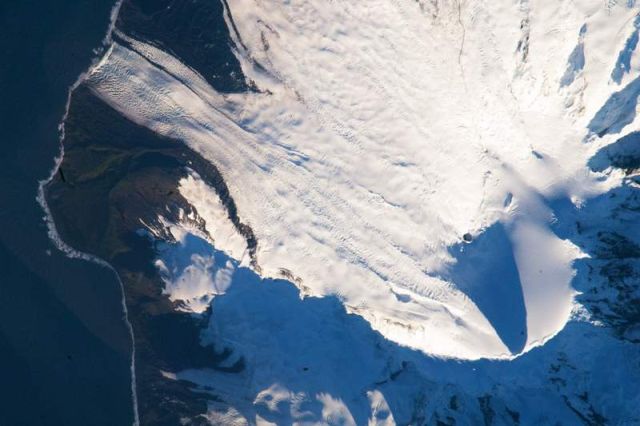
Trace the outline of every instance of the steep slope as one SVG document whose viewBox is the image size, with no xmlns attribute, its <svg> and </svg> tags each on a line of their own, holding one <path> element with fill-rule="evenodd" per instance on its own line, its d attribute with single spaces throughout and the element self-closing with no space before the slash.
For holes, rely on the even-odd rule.
<svg viewBox="0 0 640 426">
<path fill-rule="evenodd" d="M 241 0 L 230 2 L 167 0 L 160 3 L 125 0 L 111 45 L 73 95 L 64 144 L 67 152 L 47 194 L 62 237 L 75 247 L 106 259 L 122 277 L 136 340 L 141 424 L 527 424 L 639 424 L 640 360 L 638 310 L 640 238 L 637 231 L 639 147 L 636 114 L 640 83 L 637 52 L 638 10 L 634 3 L 557 1 L 503 3 L 381 0 L 280 2 Z M 86 216 L 85 205 L 97 214 Z"/>
<path fill-rule="evenodd" d="M 248 85 L 257 89 L 241 94 L 222 94 L 211 87 L 201 76 L 162 50 L 122 35 L 88 80 L 95 93 L 132 120 L 184 142 L 220 168 L 244 218 L 255 231 L 259 242 L 257 260 L 264 276 L 278 276 L 283 269 L 298 277 L 303 294 L 338 295 L 352 312 L 360 314 L 390 340 L 437 355 L 469 359 L 507 357 L 545 342 L 565 325 L 572 310 L 572 262 L 583 255 L 577 247 L 553 233 L 554 212 L 547 200 L 565 198 L 577 205 L 617 184 L 616 178 L 604 182 L 587 168 L 587 160 L 605 140 L 591 141 L 592 134 L 618 133 L 635 119 L 629 115 L 637 95 L 634 82 L 620 90 L 608 80 L 629 30 L 633 31 L 634 8 L 558 2 L 507 5 L 401 2 L 336 3 L 312 2 L 291 6 L 241 0 L 227 6 L 226 17 Z M 499 222 L 507 234 L 506 245 L 490 240 L 483 255 L 474 255 L 478 267 L 494 256 L 513 257 L 517 270 L 513 285 L 522 295 L 524 313 L 517 318 L 501 313 L 490 318 L 480 300 L 493 297 L 483 277 L 456 282 L 462 268 L 451 251 L 467 233 L 470 240 L 481 235 Z M 513 321 L 526 339 L 516 345 L 499 331 Z M 511 305 L 514 300 L 503 300 L 497 305 Z"/>
</svg>

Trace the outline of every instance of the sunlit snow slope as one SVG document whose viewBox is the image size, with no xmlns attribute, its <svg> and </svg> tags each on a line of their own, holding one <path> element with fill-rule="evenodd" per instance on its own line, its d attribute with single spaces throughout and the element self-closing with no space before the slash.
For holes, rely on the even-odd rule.
<svg viewBox="0 0 640 426">
<path fill-rule="evenodd" d="M 305 295 L 337 294 L 350 310 L 362 316 L 388 339 L 436 355 L 461 358 L 510 357 L 542 343 L 563 328 L 573 309 L 572 261 L 583 255 L 574 245 L 557 237 L 549 228 L 555 219 L 550 201 L 566 197 L 576 205 L 618 183 L 615 177 L 605 179 L 587 170 L 586 161 L 600 148 L 633 127 L 638 94 L 637 59 L 627 45 L 637 30 L 634 4 L 596 1 L 439 1 L 435 0 L 297 1 L 229 0 L 226 18 L 245 74 L 255 90 L 244 94 L 219 94 L 200 76 L 167 53 L 135 40 L 113 45 L 87 82 L 95 93 L 126 116 L 162 134 L 182 140 L 216 165 L 227 182 L 243 221 L 252 227 L 258 240 L 257 262 L 266 277 L 292 273 Z M 212 196 L 212 212 L 219 201 Z"/>
</svg>

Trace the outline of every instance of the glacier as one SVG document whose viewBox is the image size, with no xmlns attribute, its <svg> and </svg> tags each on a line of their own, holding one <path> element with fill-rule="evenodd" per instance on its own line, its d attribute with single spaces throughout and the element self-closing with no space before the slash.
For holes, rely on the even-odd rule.
<svg viewBox="0 0 640 426">
<path fill-rule="evenodd" d="M 174 218 L 159 215 L 155 224 L 141 222 L 141 234 L 153 242 L 164 295 L 203 326 L 201 343 L 231 348 L 233 354 L 220 369 L 198 367 L 161 373 L 166 380 L 191 382 L 201 392 L 215 391 L 205 418 L 213 424 L 477 424 L 482 418 L 486 424 L 639 424 L 638 327 L 626 310 L 637 298 L 631 264 L 611 264 L 610 259 L 634 259 L 639 238 L 632 212 L 636 203 L 637 100 L 640 93 L 640 62 L 636 52 L 639 11 L 634 2 L 556 1 L 493 2 L 450 0 L 291 1 L 223 0 L 225 19 L 247 91 L 225 92 L 171 50 L 115 28 L 109 48 L 82 81 L 95 96 L 135 124 L 183 144 L 218 168 L 238 209 L 235 223 L 221 196 L 192 168 L 179 182 L 178 191 L 193 209 Z M 238 219 L 255 234 L 255 248 L 242 233 Z M 617 389 L 617 396 L 598 393 L 602 389 Z M 245 364 L 243 373 L 225 371 Z"/>
<path fill-rule="evenodd" d="M 228 182 L 241 215 L 257 233 L 259 269 L 264 276 L 276 277 L 283 268 L 295 274 L 305 295 L 339 295 L 350 311 L 359 314 L 389 339 L 433 355 L 465 359 L 511 357 L 541 344 L 561 330 L 573 310 L 572 262 L 584 254 L 567 239 L 560 239 L 549 227 L 556 217 L 547 200 L 563 197 L 578 205 L 620 183 L 614 176 L 605 180 L 587 168 L 588 159 L 610 138 L 593 139 L 587 128 L 600 133 L 626 111 L 613 106 L 597 111 L 620 89 L 608 79 L 625 39 L 624 25 L 634 32 L 635 8 L 593 6 L 591 2 L 496 5 L 384 1 L 363 3 L 309 2 L 292 6 L 240 0 L 226 6 L 226 18 L 236 30 L 236 55 L 255 90 L 244 94 L 222 94 L 212 89 L 203 78 L 171 55 L 143 42 L 122 35 L 123 44 L 114 43 L 87 81 L 96 94 L 129 118 L 165 135 L 181 140 L 218 166 Z M 506 230 L 524 301 L 526 343 L 514 354 L 495 330 L 504 324 L 491 322 L 470 295 L 491 291 L 482 283 L 466 282 L 466 294 L 454 280 L 458 266 L 450 250 L 467 233 L 477 237 L 498 222 Z M 584 68 L 576 69 L 572 84 L 565 84 L 566 65 L 578 43 L 584 51 Z"/>
</svg>

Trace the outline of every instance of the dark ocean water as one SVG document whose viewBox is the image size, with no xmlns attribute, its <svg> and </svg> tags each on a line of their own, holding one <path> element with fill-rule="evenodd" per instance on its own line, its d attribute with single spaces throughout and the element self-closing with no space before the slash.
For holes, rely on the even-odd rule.
<svg viewBox="0 0 640 426">
<path fill-rule="evenodd" d="M 0 2 L 0 123 L 1 131 L 0 168 L 0 375 L 2 382 L 0 401 L 0 425 L 119 425 L 133 423 L 129 371 L 130 339 L 122 317 L 119 286 L 111 272 L 93 264 L 68 259 L 53 248 L 47 237 L 42 211 L 36 200 L 38 181 L 48 176 L 59 149 L 57 127 L 64 111 L 68 88 L 89 64 L 107 29 L 113 0 L 12 0 Z"/>
</svg>

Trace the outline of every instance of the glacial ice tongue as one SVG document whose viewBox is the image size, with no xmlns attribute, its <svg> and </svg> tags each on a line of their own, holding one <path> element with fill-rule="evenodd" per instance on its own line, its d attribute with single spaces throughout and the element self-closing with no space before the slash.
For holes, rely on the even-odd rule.
<svg viewBox="0 0 640 426">
<path fill-rule="evenodd" d="M 574 294 L 572 261 L 583 255 L 573 244 L 556 236 L 552 228 L 555 217 L 549 199 L 568 198 L 576 205 L 618 183 L 589 172 L 586 163 L 596 150 L 611 141 L 607 133 L 624 133 L 634 125 L 636 93 L 623 92 L 637 74 L 637 57 L 631 56 L 619 82 L 609 80 L 619 55 L 634 32 L 634 9 L 621 5 L 607 7 L 592 1 L 505 2 L 501 3 L 404 1 L 400 0 L 275 2 L 236 0 L 229 3 L 226 17 L 236 39 L 236 51 L 245 75 L 259 90 L 237 94 L 219 94 L 189 67 L 167 53 L 141 41 L 128 39 L 127 46 L 114 43 L 87 82 L 95 93 L 127 117 L 163 135 L 179 139 L 216 165 L 223 175 L 244 222 L 250 224 L 258 240 L 257 260 L 264 276 L 278 276 L 283 269 L 292 272 L 304 294 L 338 295 L 351 312 L 358 313 L 389 340 L 438 356 L 469 359 L 508 358 L 540 345 L 561 330 L 571 315 Z M 608 125 L 594 132 L 589 128 L 595 116 Z M 619 91 L 627 103 L 606 102 Z M 207 224 L 212 234 L 221 225 L 210 219 Z"/>
</svg>

